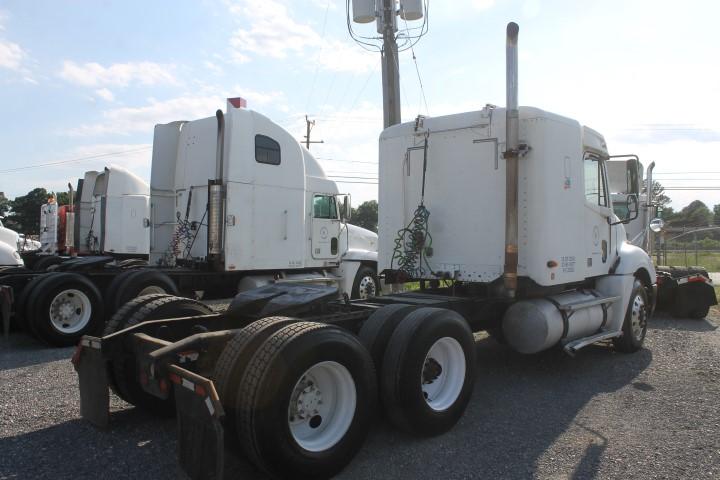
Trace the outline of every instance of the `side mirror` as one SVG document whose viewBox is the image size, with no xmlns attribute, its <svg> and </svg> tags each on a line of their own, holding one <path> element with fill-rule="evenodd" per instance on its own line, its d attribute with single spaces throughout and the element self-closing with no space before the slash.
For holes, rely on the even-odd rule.
<svg viewBox="0 0 720 480">
<path fill-rule="evenodd" d="M 629 222 L 636 219 L 639 214 L 639 203 L 638 198 L 636 194 L 631 194 L 626 198 L 627 215 L 623 222 Z"/>
<path fill-rule="evenodd" d="M 655 218 L 650 222 L 649 227 L 653 232 L 657 233 L 661 231 L 664 227 L 664 221 L 660 218 Z"/>
<path fill-rule="evenodd" d="M 347 222 L 351 219 L 352 213 L 350 195 L 344 195 L 342 204 L 340 208 L 340 219 L 345 222 Z"/>
</svg>

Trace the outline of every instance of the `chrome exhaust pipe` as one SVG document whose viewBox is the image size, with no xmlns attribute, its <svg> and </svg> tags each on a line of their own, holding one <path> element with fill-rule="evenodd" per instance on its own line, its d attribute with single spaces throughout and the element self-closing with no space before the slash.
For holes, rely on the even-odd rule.
<svg viewBox="0 0 720 480">
<path fill-rule="evenodd" d="M 216 171 L 215 179 L 208 182 L 208 223 L 207 246 L 207 255 L 208 261 L 215 269 L 222 269 L 224 209 L 223 200 L 224 195 L 223 186 L 223 166 L 224 144 L 224 135 L 225 125 L 223 111 L 217 110 L 216 115 L 218 127 L 217 134 L 216 161 Z"/>
<path fill-rule="evenodd" d="M 506 49 L 506 150 L 503 155 L 506 160 L 506 210 L 505 233 L 505 260 L 503 278 L 504 289 L 507 296 L 511 298 L 515 297 L 517 289 L 518 247 L 518 173 L 519 139 L 518 81 L 518 40 L 519 26 L 511 21 L 507 26 Z"/>
</svg>

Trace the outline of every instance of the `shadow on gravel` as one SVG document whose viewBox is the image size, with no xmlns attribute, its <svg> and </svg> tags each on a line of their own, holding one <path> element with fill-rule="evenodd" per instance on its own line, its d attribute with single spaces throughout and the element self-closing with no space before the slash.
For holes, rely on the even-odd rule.
<svg viewBox="0 0 720 480">
<path fill-rule="evenodd" d="M 618 353 L 605 346 L 592 346 L 581 350 L 574 359 L 557 350 L 547 351 L 536 355 L 522 356 L 488 338 L 477 342 L 478 370 L 473 398 L 458 425 L 445 435 L 426 439 L 413 438 L 393 430 L 383 422 L 375 428 L 360 454 L 339 477 L 348 479 L 433 478 L 533 478 L 539 458 L 571 424 L 576 423 L 577 414 L 596 396 L 615 391 L 630 384 L 652 361 L 652 353 L 646 349 L 630 355 Z M 593 478 L 597 473 L 607 442 L 600 433 L 595 432 L 596 439 L 588 446 L 583 457 L 576 466 L 571 478 Z M 388 459 L 380 466 L 377 458 Z"/>
<path fill-rule="evenodd" d="M 29 433 L 0 439 L 0 479 L 17 479 L 138 478 L 179 478 L 175 455 L 175 421 L 154 418 L 134 408 L 112 413 L 112 430 L 103 431 L 80 419 L 73 420 Z"/>
<path fill-rule="evenodd" d="M 706 318 L 702 319 L 674 319 L 668 316 L 657 316 L 648 323 L 649 329 L 686 331 L 695 332 L 708 332 L 717 330 L 719 327 L 710 320 Z"/>
<path fill-rule="evenodd" d="M 45 344 L 25 334 L 18 333 L 16 334 L 11 334 L 7 339 L 0 336 L 0 371 L 31 366 L 64 359 L 70 360 L 75 347 L 59 348 L 52 348 Z"/>
</svg>

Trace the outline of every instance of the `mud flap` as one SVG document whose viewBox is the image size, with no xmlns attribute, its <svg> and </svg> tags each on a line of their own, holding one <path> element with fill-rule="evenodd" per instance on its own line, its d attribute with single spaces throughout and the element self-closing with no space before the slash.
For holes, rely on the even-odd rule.
<svg viewBox="0 0 720 480">
<path fill-rule="evenodd" d="M 78 374 L 80 391 L 80 404 L 81 416 L 95 425 L 105 429 L 109 423 L 109 392 L 106 362 L 102 355 L 100 338 L 89 336 L 83 336 L 72 359 L 74 367 Z"/>
<path fill-rule="evenodd" d="M 193 480 L 222 480 L 224 471 L 224 428 L 221 422 L 224 413 L 212 381 L 172 364 L 169 368 L 170 378 L 174 385 L 178 428 L 178 451 L 179 463 L 184 472 Z"/>
</svg>

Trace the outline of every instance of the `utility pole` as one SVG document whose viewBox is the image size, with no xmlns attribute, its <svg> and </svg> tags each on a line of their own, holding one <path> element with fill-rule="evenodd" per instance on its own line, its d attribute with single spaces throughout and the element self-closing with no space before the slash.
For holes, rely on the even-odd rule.
<svg viewBox="0 0 720 480">
<path fill-rule="evenodd" d="M 305 115 L 306 125 L 306 135 L 304 136 L 305 140 L 306 147 L 309 151 L 310 147 L 310 143 L 324 143 L 324 141 L 323 140 L 317 141 L 311 141 L 310 138 L 312 128 L 315 126 L 315 120 L 311 121 L 309 119 L 307 115 Z"/>
<path fill-rule="evenodd" d="M 396 24 L 397 20 L 396 17 L 395 0 L 382 0 L 382 9 L 380 16 L 382 23 L 383 47 L 381 52 L 382 58 L 383 106 L 384 116 L 384 128 L 400 123 L 401 117 L 399 72 L 398 48 L 395 36 Z"/>
</svg>

